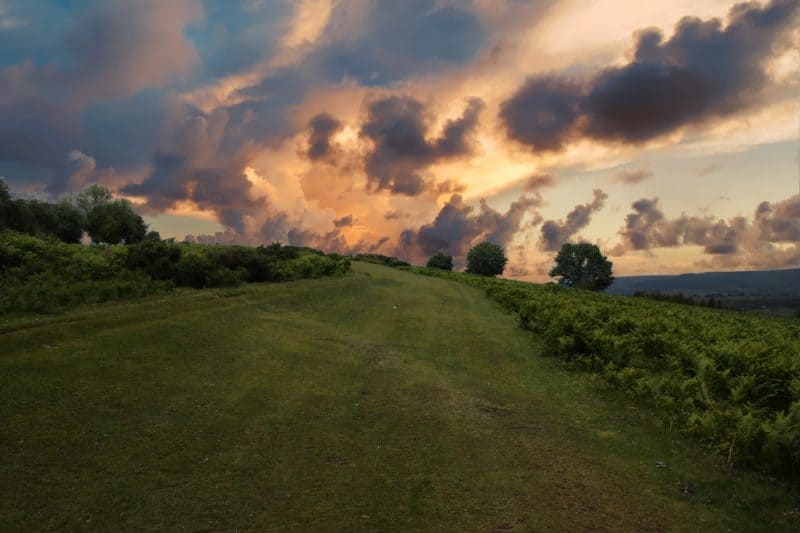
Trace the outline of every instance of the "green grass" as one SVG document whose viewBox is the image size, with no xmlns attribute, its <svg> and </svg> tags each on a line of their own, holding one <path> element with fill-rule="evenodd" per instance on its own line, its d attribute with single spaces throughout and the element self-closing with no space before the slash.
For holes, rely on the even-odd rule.
<svg viewBox="0 0 800 533">
<path fill-rule="evenodd" d="M 745 472 L 728 472 L 695 443 L 659 426 L 653 413 L 602 389 L 591 375 L 567 372 L 553 359 L 540 357 L 540 342 L 473 287 L 357 262 L 350 276 L 282 284 L 251 285 L 229 290 L 184 291 L 133 301 L 85 307 L 65 315 L 0 322 L 0 529 L 365 531 L 426 530 L 455 531 L 530 530 L 789 530 L 800 521 L 798 495 L 785 485 Z"/>
</svg>

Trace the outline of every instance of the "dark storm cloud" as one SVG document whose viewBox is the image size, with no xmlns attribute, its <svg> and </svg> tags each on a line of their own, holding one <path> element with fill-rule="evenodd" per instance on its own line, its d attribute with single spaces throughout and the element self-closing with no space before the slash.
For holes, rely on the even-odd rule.
<svg viewBox="0 0 800 533">
<path fill-rule="evenodd" d="M 696 125 L 746 108 L 757 103 L 771 80 L 766 70 L 769 61 L 775 54 L 791 45 L 790 34 L 797 21 L 798 3 L 794 0 L 775 0 L 764 6 L 755 3 L 739 4 L 730 9 L 727 26 L 723 27 L 719 19 L 702 20 L 687 16 L 678 23 L 672 36 L 667 41 L 657 29 L 645 29 L 637 35 L 632 61 L 624 66 L 606 68 L 584 84 L 552 74 L 530 78 L 501 107 L 500 116 L 508 136 L 538 152 L 559 150 L 572 140 L 582 138 L 629 143 L 643 142 L 685 126 Z"/>
<path fill-rule="evenodd" d="M 332 150 L 331 141 L 331 137 L 341 129 L 342 123 L 334 117 L 326 113 L 321 113 L 311 119 L 308 126 L 309 132 L 307 156 L 309 159 L 314 161 L 324 159 L 330 155 Z"/>
<path fill-rule="evenodd" d="M 257 213 L 265 204 L 265 199 L 253 199 L 252 185 L 244 173 L 250 159 L 247 147 L 227 147 L 224 142 L 230 118 L 226 111 L 219 109 L 211 113 L 205 113 L 176 99 L 170 102 L 168 114 L 170 118 L 164 129 L 165 140 L 153 158 L 152 170 L 143 182 L 129 185 L 122 190 L 126 193 L 146 197 L 148 208 L 158 212 L 171 207 L 184 200 L 192 201 L 202 209 L 214 211 L 221 223 L 240 232 L 244 231 L 244 220 L 247 215 Z"/>
<path fill-rule="evenodd" d="M 371 141 L 372 147 L 365 160 L 365 167 L 370 187 L 375 190 L 388 190 L 394 193 L 412 196 L 420 194 L 426 187 L 425 179 L 420 175 L 425 168 L 439 160 L 469 154 L 472 150 L 471 136 L 478 122 L 478 116 L 484 105 L 480 99 L 470 98 L 461 117 L 448 122 L 441 137 L 433 140 L 428 140 L 429 120 L 428 112 L 422 103 L 410 97 L 402 96 L 391 96 L 374 101 L 369 104 L 366 121 L 361 126 L 360 135 Z"/>
<path fill-rule="evenodd" d="M 485 201 L 481 201 L 477 211 L 473 206 L 465 203 L 460 195 L 456 194 L 443 206 L 432 223 L 421 226 L 418 230 L 406 230 L 401 234 L 400 255 L 413 258 L 429 256 L 438 251 L 443 251 L 458 258 L 465 256 L 470 246 L 478 240 L 486 240 L 502 246 L 507 245 L 521 226 L 522 218 L 542 201 L 538 198 L 522 196 L 510 205 L 506 213 L 501 213 L 490 207 Z"/>
<path fill-rule="evenodd" d="M 544 221 L 541 228 L 541 235 L 540 246 L 543 251 L 554 251 L 559 249 L 562 245 L 566 243 L 580 230 L 589 224 L 593 213 L 602 209 L 607 198 L 607 194 L 598 188 L 593 191 L 593 200 L 585 204 L 575 206 L 572 211 L 567 214 L 566 219 L 562 221 L 550 220 Z"/>
<path fill-rule="evenodd" d="M 472 152 L 472 146 L 469 138 L 478 124 L 480 113 L 485 107 L 484 102 L 479 98 L 474 97 L 467 100 L 467 105 L 461 117 L 448 121 L 446 124 L 441 138 L 437 139 L 435 143 L 435 151 L 438 156 L 443 158 L 462 155 Z"/>
<path fill-rule="evenodd" d="M 96 137 L 114 138 L 118 131 L 132 131 L 136 124 L 116 124 L 93 137 L 93 121 L 81 116 L 93 102 L 118 102 L 130 98 L 146 88 L 162 85 L 184 74 L 196 55 L 185 39 L 181 29 L 198 15 L 197 4 L 191 1 L 160 2 L 147 0 L 135 5 L 121 0 L 110 0 L 99 2 L 83 2 L 67 13 L 62 13 L 66 18 L 53 27 L 54 34 L 41 42 L 50 44 L 51 49 L 40 52 L 49 56 L 39 58 L 37 53 L 0 70 L 0 163 L 15 163 L 29 167 L 40 181 L 47 181 L 47 188 L 55 194 L 70 189 L 69 172 L 62 167 L 72 151 L 78 150 L 93 158 L 91 142 Z M 22 40 L 31 35 L 41 35 L 32 30 L 42 21 L 31 17 L 20 31 Z M 28 5 L 22 12 L 32 16 L 37 11 Z M 44 21 L 49 11 L 42 6 Z M 3 60 L 8 60 L 5 51 L 0 51 Z"/>
<path fill-rule="evenodd" d="M 564 144 L 574 136 L 575 125 L 580 115 L 579 106 L 582 94 L 582 87 L 574 82 L 549 77 L 545 78 L 531 78 L 508 100 L 501 104 L 500 117 L 509 137 L 529 147 L 534 151 L 554 151 L 562 149 Z"/>
<path fill-rule="evenodd" d="M 619 255 L 628 250 L 648 250 L 653 248 L 691 245 L 702 246 L 705 254 L 716 256 L 739 254 L 745 256 L 746 265 L 764 267 L 790 266 L 798 251 L 800 240 L 800 196 L 796 195 L 788 199 L 776 203 L 762 202 L 757 206 L 752 222 L 740 216 L 725 220 L 711 216 L 703 217 L 684 215 L 671 219 L 666 217 L 658 204 L 658 199 L 640 199 L 631 205 L 633 212 L 627 215 L 624 226 L 620 231 L 623 240 L 614 253 Z M 788 249 L 772 246 L 776 243 L 792 245 Z"/>
<path fill-rule="evenodd" d="M 250 143 L 258 143 L 276 148 L 282 141 L 297 133 L 293 120 L 292 113 L 296 105 L 301 104 L 316 81 L 300 68 L 283 68 L 271 73 L 263 78 L 258 84 L 240 89 L 235 92 L 235 98 L 241 99 L 241 102 L 225 107 L 231 122 L 238 126 L 230 129 L 225 141 L 227 145 L 240 146 Z"/>
</svg>

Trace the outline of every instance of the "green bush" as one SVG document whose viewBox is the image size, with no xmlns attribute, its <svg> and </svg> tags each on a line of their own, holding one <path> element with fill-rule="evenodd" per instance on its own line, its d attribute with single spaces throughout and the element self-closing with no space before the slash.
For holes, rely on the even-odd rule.
<svg viewBox="0 0 800 533">
<path fill-rule="evenodd" d="M 176 285 L 197 288 L 205 288 L 208 284 L 208 279 L 211 274 L 217 270 L 212 262 L 207 255 L 191 251 L 184 251 L 175 266 L 174 280 Z"/>
<path fill-rule="evenodd" d="M 175 279 L 177 265 L 181 257 L 181 248 L 177 245 L 154 239 L 147 239 L 127 247 L 127 258 L 126 267 L 133 270 L 141 270 L 154 279 L 159 280 Z"/>
<path fill-rule="evenodd" d="M 387 256 L 379 254 L 357 254 L 353 256 L 354 260 L 371 263 L 394 267 L 407 267 L 411 264 L 392 256 Z"/>
<path fill-rule="evenodd" d="M 225 268 L 220 268 L 208 274 L 206 281 L 206 287 L 232 287 L 239 286 L 243 281 L 247 274 L 243 268 L 233 270 Z"/>
<path fill-rule="evenodd" d="M 447 255 L 440 251 L 433 255 L 428 261 L 426 266 L 429 268 L 435 268 L 447 271 L 453 271 L 453 263 L 452 256 Z"/>
<path fill-rule="evenodd" d="M 57 312 L 85 303 L 93 303 L 141 296 L 170 290 L 174 285 L 171 281 L 155 281 L 145 273 L 131 271 L 126 268 L 127 250 L 124 246 L 104 247 L 91 247 L 60 242 L 53 237 L 38 237 L 11 231 L 0 232 L 0 313 L 16 313 L 33 312 L 46 313 Z"/>
<path fill-rule="evenodd" d="M 132 245 L 88 246 L 60 242 L 54 237 L 39 237 L 12 231 L 2 231 L 0 238 L 0 312 L 57 312 L 79 304 L 141 296 L 171 289 L 176 285 L 196 288 L 236 286 L 246 281 L 284 281 L 346 274 L 350 267 L 349 259 L 338 256 L 334 257 L 305 249 L 274 244 L 267 247 L 225 246 L 189 244 L 178 245 L 162 241 L 154 236 Z"/>
</svg>

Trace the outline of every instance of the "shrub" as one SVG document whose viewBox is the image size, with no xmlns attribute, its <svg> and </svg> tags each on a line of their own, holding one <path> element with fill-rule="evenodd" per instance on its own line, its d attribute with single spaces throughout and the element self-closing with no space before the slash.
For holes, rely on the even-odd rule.
<svg viewBox="0 0 800 533">
<path fill-rule="evenodd" d="M 277 244 L 266 247 L 227 246 L 188 244 L 178 245 L 151 237 L 133 245 L 89 246 L 61 243 L 53 237 L 38 237 L 13 231 L 0 231 L 0 312 L 56 312 L 78 304 L 138 296 L 169 290 L 176 285 L 198 288 L 235 286 L 247 281 L 282 281 L 345 274 L 350 268 L 349 259 Z"/>
<path fill-rule="evenodd" d="M 246 271 L 242 268 L 234 270 L 223 268 L 219 268 L 208 274 L 206 278 L 205 285 L 207 287 L 232 287 L 239 286 L 242 282 L 246 275 Z"/>
<path fill-rule="evenodd" d="M 143 271 L 156 280 L 174 279 L 176 274 L 176 268 L 181 256 L 181 248 L 177 245 L 153 239 L 146 239 L 139 243 L 127 247 L 126 266 L 130 269 Z"/>
<path fill-rule="evenodd" d="M 471 248 L 467 255 L 467 272 L 487 276 L 496 276 L 502 274 L 507 263 L 507 259 L 502 248 L 495 244 L 488 242 L 483 242 Z"/>
<path fill-rule="evenodd" d="M 426 266 L 429 268 L 436 268 L 441 270 L 452 271 L 453 269 L 453 263 L 452 256 L 447 255 L 440 251 L 433 255 L 428 261 Z"/>
<path fill-rule="evenodd" d="M 352 258 L 358 261 L 373 263 L 393 267 L 407 267 L 411 264 L 392 256 L 387 256 L 379 254 L 356 254 Z"/>
<path fill-rule="evenodd" d="M 213 264 L 206 255 L 192 251 L 185 251 L 181 256 L 175 267 L 174 281 L 176 285 L 198 288 L 203 288 L 207 286 L 208 278 L 216 269 Z"/>
<path fill-rule="evenodd" d="M 137 272 L 126 269 L 127 251 L 124 246 L 104 247 L 90 247 L 60 242 L 53 237 L 37 237 L 11 231 L 0 232 L 0 312 L 58 312 L 80 304 L 135 297 L 169 290 L 175 285 L 170 281 L 155 281 L 144 272 Z"/>
</svg>

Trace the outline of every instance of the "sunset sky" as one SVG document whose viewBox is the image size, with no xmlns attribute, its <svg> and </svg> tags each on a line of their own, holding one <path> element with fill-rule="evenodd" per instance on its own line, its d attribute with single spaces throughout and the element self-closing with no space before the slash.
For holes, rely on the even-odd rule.
<svg viewBox="0 0 800 533">
<path fill-rule="evenodd" d="M 587 0 L 542 1 L 500 0 L 0 0 L 0 174 L 17 196 L 51 198 L 75 193 L 90 183 L 102 183 L 132 202 L 161 236 L 212 242 L 266 243 L 279 241 L 340 252 L 376 252 L 421 262 L 440 249 L 455 256 L 459 265 L 470 245 L 486 239 L 505 246 L 510 260 L 506 275 L 543 281 L 558 247 L 565 242 L 596 242 L 613 262 L 616 275 L 791 267 L 800 263 L 800 28 L 797 0 L 771 2 Z"/>
</svg>

